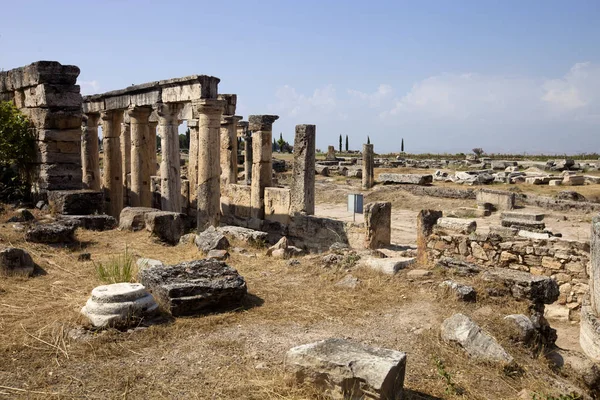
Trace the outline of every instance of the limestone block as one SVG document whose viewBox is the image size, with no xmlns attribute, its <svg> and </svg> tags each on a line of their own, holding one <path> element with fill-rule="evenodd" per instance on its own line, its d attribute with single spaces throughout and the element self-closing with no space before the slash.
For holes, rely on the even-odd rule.
<svg viewBox="0 0 600 400">
<path fill-rule="evenodd" d="M 516 197 L 514 193 L 505 191 L 494 190 L 488 189 L 481 189 L 476 192 L 476 199 L 478 204 L 489 203 L 493 205 L 497 210 L 510 210 L 514 209 Z"/>
<path fill-rule="evenodd" d="M 70 215 L 62 217 L 60 221 L 64 221 L 68 223 L 73 223 L 80 227 L 84 229 L 96 231 L 104 231 L 113 229 L 117 227 L 117 222 L 115 218 L 111 216 L 103 214 L 99 214 L 97 215 Z"/>
<path fill-rule="evenodd" d="M 55 190 L 48 192 L 48 199 L 50 208 L 56 213 L 66 215 L 88 215 L 101 213 L 104 207 L 103 194 L 101 191 L 85 190 Z"/>
<path fill-rule="evenodd" d="M 502 226 L 507 227 L 511 227 L 519 229 L 526 229 L 541 230 L 545 229 L 545 223 L 543 222 L 511 218 L 505 218 L 501 220 Z"/>
<path fill-rule="evenodd" d="M 80 312 L 89 319 L 93 326 L 104 328 L 108 327 L 125 328 L 131 326 L 138 326 L 141 320 L 152 317 L 158 312 L 158 306 L 154 299 L 146 290 L 144 286 L 138 283 L 116 283 L 114 284 L 99 286 L 92 290 L 92 295 Z"/>
<path fill-rule="evenodd" d="M 57 145 L 61 146 L 59 150 L 53 150 L 49 149 L 49 151 L 60 151 L 67 150 L 62 146 L 67 146 L 67 142 L 73 142 L 75 146 L 80 146 L 82 132 L 80 128 L 76 129 L 37 129 L 35 133 L 36 139 L 37 141 L 46 142 L 58 142 Z M 71 152 L 76 151 L 70 148 L 68 148 Z"/>
<path fill-rule="evenodd" d="M 518 236 L 521 237 L 538 240 L 545 240 L 550 238 L 550 234 L 546 233 L 537 232 L 533 232 L 526 230 L 519 230 L 518 232 Z"/>
<path fill-rule="evenodd" d="M 501 212 L 501 219 L 516 220 L 528 221 L 535 222 L 539 222 L 544 220 L 546 214 L 540 213 L 529 213 L 523 212 L 510 211 L 506 212 Z"/>
<path fill-rule="evenodd" d="M 36 190 L 64 190 L 81 189 L 82 185 L 82 172 L 80 164 L 66 164 L 55 163 L 51 164 L 40 164 L 36 165 L 37 181 L 33 183 Z"/>
<path fill-rule="evenodd" d="M 443 321 L 441 328 L 441 336 L 444 341 L 457 343 L 471 356 L 475 358 L 487 361 L 495 361 L 510 364 L 514 360 L 498 342 L 490 335 L 482 330 L 477 324 L 464 314 L 458 313 Z"/>
<path fill-rule="evenodd" d="M 82 97 L 80 93 L 80 87 L 76 85 L 41 84 L 34 87 L 28 88 L 24 90 L 24 105 L 29 108 L 38 107 L 48 108 L 53 107 L 74 108 L 81 107 L 82 103 Z"/>
<path fill-rule="evenodd" d="M 437 225 L 440 229 L 444 230 L 445 229 L 453 231 L 460 232 L 468 234 L 474 232 L 477 227 L 476 221 L 467 219 L 454 218 L 448 217 L 442 217 L 437 220 Z"/>
<path fill-rule="evenodd" d="M 452 292 L 459 300 L 467 302 L 475 302 L 476 300 L 477 294 L 475 290 L 472 286 L 462 284 L 458 282 L 451 280 L 445 280 L 438 286 Z"/>
<path fill-rule="evenodd" d="M 144 217 L 145 221 L 146 230 L 161 241 L 167 243 L 174 245 L 178 243 L 184 232 L 184 223 L 185 215 L 181 213 L 164 211 L 158 211 L 146 213 Z"/>
<path fill-rule="evenodd" d="M 515 340 L 523 343 L 528 344 L 535 338 L 536 334 L 536 330 L 534 325 L 530 318 L 522 314 L 512 314 L 504 317 L 504 319 L 512 329 L 512 333 L 511 337 Z"/>
<path fill-rule="evenodd" d="M 365 266 L 388 275 L 394 275 L 399 271 L 408 267 L 416 262 L 416 258 L 412 257 L 396 257 L 382 258 L 368 257 L 364 257 L 359 260 L 359 265 Z"/>
<path fill-rule="evenodd" d="M 216 250 L 214 249 L 223 250 L 228 249 L 230 245 L 228 239 L 220 232 L 216 230 L 213 226 L 209 226 L 208 228 L 196 236 L 195 241 L 196 246 L 203 252 L 207 253 L 211 250 Z"/>
<path fill-rule="evenodd" d="M 429 174 L 401 174 L 383 173 L 379 175 L 378 180 L 385 184 L 406 184 L 425 185 L 433 183 L 433 175 Z"/>
<path fill-rule="evenodd" d="M 25 235 L 25 240 L 32 242 L 49 244 L 71 242 L 75 241 L 74 233 L 77 226 L 72 224 L 51 223 L 44 225 L 36 225 L 28 230 Z"/>
<path fill-rule="evenodd" d="M 584 300 L 581 310 L 580 333 L 580 344 L 585 354 L 593 360 L 600 363 L 600 320 L 589 303 Z"/>
<path fill-rule="evenodd" d="M 261 245 L 267 242 L 268 233 L 247 228 L 240 227 L 236 226 L 221 226 L 216 230 L 224 235 L 232 237 L 236 239 L 244 242 L 251 245 Z"/>
<path fill-rule="evenodd" d="M 201 83 L 189 83 L 191 84 L 180 85 L 176 85 L 162 88 L 162 102 L 185 102 L 201 98 Z"/>
<path fill-rule="evenodd" d="M 482 280 L 493 282 L 497 282 L 505 286 L 511 293 L 513 297 L 520 299 L 526 299 L 536 303 L 550 304 L 557 300 L 559 295 L 559 288 L 557 282 L 550 277 L 533 275 L 527 272 L 500 268 L 493 268 L 485 271 L 482 275 Z"/>
<path fill-rule="evenodd" d="M 388 349 L 373 347 L 340 339 L 333 338 L 292 348 L 286 354 L 284 363 L 286 371 L 293 373 L 296 380 L 300 383 L 308 382 L 314 385 L 324 392 L 326 396 L 334 398 L 369 398 L 385 400 L 402 398 L 403 389 L 406 366 L 406 353 Z"/>
<path fill-rule="evenodd" d="M 146 207 L 126 207 L 121 210 L 119 221 L 119 230 L 130 230 L 135 231 L 139 230 L 144 229 L 146 225 L 145 216 L 146 214 L 160 211 L 159 209 Z"/>
<path fill-rule="evenodd" d="M 33 274 L 35 266 L 32 258 L 27 251 L 18 248 L 8 247 L 0 250 L 0 275 L 24 275 L 29 276 Z"/>
<path fill-rule="evenodd" d="M 82 118 L 82 114 L 80 109 L 72 110 L 61 110 L 42 108 L 25 108 L 20 110 L 32 123 L 37 129 L 68 130 L 81 128 Z"/>
<path fill-rule="evenodd" d="M 264 189 L 265 219 L 282 223 L 283 224 L 289 224 L 290 220 L 291 194 L 291 190 L 287 188 L 282 188 L 268 187 Z"/>
<path fill-rule="evenodd" d="M 304 212 L 310 215 L 314 214 L 315 200 L 315 156 L 316 125 L 297 125 L 295 129 L 294 154 L 294 158 L 292 175 L 291 208 L 292 213 L 297 212 Z"/>
<path fill-rule="evenodd" d="M 498 235 L 504 238 L 509 238 L 513 237 L 517 235 L 519 231 L 515 228 L 498 226 L 494 225 L 490 225 L 489 228 L 489 233 L 492 235 Z"/>
<path fill-rule="evenodd" d="M 231 184 L 227 186 L 226 191 L 228 200 L 223 210 L 223 215 L 231 215 L 242 218 L 249 218 L 251 215 L 251 187 L 246 185 Z"/>
<path fill-rule="evenodd" d="M 391 211 L 392 207 L 391 202 L 373 202 L 365 205 L 363 211 L 366 231 L 365 238 L 365 248 L 370 249 L 376 249 L 390 245 L 391 239 Z"/>
<path fill-rule="evenodd" d="M 327 177 L 330 174 L 329 167 L 327 166 L 317 164 L 315 167 L 315 173 L 319 175 Z"/>
<path fill-rule="evenodd" d="M 563 185 L 576 186 L 584 185 L 585 184 L 585 180 L 584 176 L 578 175 L 568 175 L 564 176 L 563 181 L 562 180 Z"/>
<path fill-rule="evenodd" d="M 174 316 L 194 315 L 219 310 L 226 310 L 239 307 L 247 292 L 246 282 L 243 277 L 239 275 L 237 271 L 221 261 L 204 259 L 186 262 L 168 266 L 152 266 L 144 269 L 138 273 L 141 282 L 164 308 Z"/>
<path fill-rule="evenodd" d="M 592 220 L 591 226 L 590 245 L 590 265 L 589 272 L 590 278 L 589 282 L 590 286 L 590 299 L 593 312 L 596 316 L 600 315 L 600 216 L 595 216 Z"/>
</svg>

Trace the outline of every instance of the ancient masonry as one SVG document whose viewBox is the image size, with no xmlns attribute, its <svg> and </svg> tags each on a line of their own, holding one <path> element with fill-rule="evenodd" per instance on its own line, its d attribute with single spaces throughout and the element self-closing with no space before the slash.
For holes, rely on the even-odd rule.
<svg viewBox="0 0 600 400">
<path fill-rule="evenodd" d="M 595 216 L 592 221 L 590 251 L 591 261 L 591 266 L 589 279 L 590 291 L 589 289 L 590 296 L 589 300 L 584 301 L 581 312 L 580 339 L 580 343 L 583 350 L 590 358 L 597 362 L 600 362 L 600 269 L 600 216 Z"/>
</svg>

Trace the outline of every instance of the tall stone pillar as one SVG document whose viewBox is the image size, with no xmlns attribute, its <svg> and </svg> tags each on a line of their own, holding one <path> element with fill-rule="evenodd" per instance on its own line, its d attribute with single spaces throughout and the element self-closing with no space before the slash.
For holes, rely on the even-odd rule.
<svg viewBox="0 0 600 400">
<path fill-rule="evenodd" d="M 157 163 L 157 129 L 158 121 L 149 121 L 148 125 L 149 133 L 149 141 L 152 147 L 150 166 L 151 170 L 151 176 L 156 176 L 159 170 Z"/>
<path fill-rule="evenodd" d="M 222 117 L 220 132 L 220 147 L 221 185 L 222 188 L 229 184 L 233 184 L 237 183 L 237 143 L 237 123 L 241 118 L 240 116 L 228 115 Z"/>
<path fill-rule="evenodd" d="M 122 160 L 120 143 L 121 125 L 123 118 L 123 110 L 106 110 L 101 113 L 103 136 L 104 159 L 103 162 L 103 184 L 105 199 L 106 210 L 108 214 L 118 219 L 123 206 Z"/>
<path fill-rule="evenodd" d="M 369 189 L 373 186 L 374 178 L 374 169 L 373 148 L 373 144 L 363 144 L 362 169 L 362 189 Z"/>
<path fill-rule="evenodd" d="M 158 132 L 161 138 L 161 153 L 162 155 L 160 167 L 161 177 L 161 207 L 163 211 L 181 212 L 182 208 L 181 193 L 180 160 L 178 126 L 179 121 L 178 114 L 181 109 L 181 105 L 174 103 L 160 103 L 155 106 L 159 118 L 158 125 Z"/>
<path fill-rule="evenodd" d="M 242 132 L 242 136 L 244 143 L 244 178 L 247 186 L 251 184 L 252 172 L 252 137 L 251 133 L 248 128 L 248 121 L 240 121 L 237 126 L 241 126 Z"/>
<path fill-rule="evenodd" d="M 279 117 L 275 115 L 251 115 L 249 118 L 249 128 L 252 133 L 252 158 L 253 162 L 252 167 L 251 198 L 251 218 L 264 219 L 264 188 L 272 185 L 272 125 Z"/>
<path fill-rule="evenodd" d="M 203 231 L 209 226 L 218 226 L 220 218 L 220 126 L 221 116 L 224 108 L 225 102 L 221 100 L 207 99 L 198 101 L 195 105 L 198 113 L 198 166 L 197 189 L 197 228 L 199 232 Z"/>
<path fill-rule="evenodd" d="M 130 124 L 125 121 L 121 123 L 121 137 L 120 141 L 121 151 L 122 178 L 124 202 L 124 206 L 127 206 L 129 203 L 129 194 L 130 185 L 128 182 L 128 178 L 130 178 L 131 168 L 131 147 Z"/>
<path fill-rule="evenodd" d="M 81 143 L 82 147 L 82 177 L 84 188 L 94 190 L 100 190 L 101 184 L 101 178 L 99 164 L 98 124 L 100 116 L 99 114 L 91 113 L 89 114 L 84 114 L 82 126 L 82 139 Z"/>
<path fill-rule="evenodd" d="M 295 129 L 294 156 L 291 191 L 291 205 L 290 210 L 292 215 L 297 212 L 305 213 L 309 215 L 313 215 L 315 211 L 315 167 L 316 125 L 297 125 Z"/>
<path fill-rule="evenodd" d="M 198 128 L 199 124 L 197 119 L 191 119 L 186 122 L 190 132 L 189 155 L 188 173 L 189 187 L 189 199 L 190 215 L 196 215 L 197 205 L 197 193 L 198 171 L 198 154 L 199 150 L 198 145 Z"/>
<path fill-rule="evenodd" d="M 153 141 L 150 131 L 148 120 L 152 110 L 150 107 L 132 107 L 128 108 L 128 114 L 130 119 L 131 139 L 131 144 L 130 148 L 131 154 L 130 168 L 131 172 L 130 205 L 134 207 L 152 207 L 151 182 L 150 178 L 155 172 L 155 164 L 151 164 L 156 157 L 156 133 Z"/>
</svg>

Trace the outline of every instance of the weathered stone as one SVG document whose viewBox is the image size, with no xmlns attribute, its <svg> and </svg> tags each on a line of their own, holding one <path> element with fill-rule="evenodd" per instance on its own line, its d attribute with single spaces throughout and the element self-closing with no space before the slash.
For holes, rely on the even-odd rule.
<svg viewBox="0 0 600 400">
<path fill-rule="evenodd" d="M 522 314 L 510 314 L 512 315 L 505 316 L 503 320 L 507 321 L 512 329 L 512 338 L 517 341 L 528 344 L 535 338 L 536 334 L 536 330 L 531 320 L 526 316 Z"/>
<path fill-rule="evenodd" d="M 229 252 L 228 254 L 227 250 L 223 250 L 213 249 L 215 250 L 210 250 L 207 254 L 207 258 L 209 259 L 222 260 L 226 260 L 229 256 Z"/>
<path fill-rule="evenodd" d="M 586 355 L 596 362 L 600 362 L 600 320 L 593 309 L 593 307 L 589 302 L 583 301 L 581 309 L 580 332 L 580 345 Z"/>
<path fill-rule="evenodd" d="M 476 221 L 467 219 L 454 218 L 446 217 L 442 217 L 437 220 L 437 225 L 441 230 L 445 229 L 459 232 L 468 234 L 474 232 L 477 227 Z"/>
<path fill-rule="evenodd" d="M 24 208 L 23 208 L 15 210 L 15 215 L 8 219 L 7 222 L 28 222 L 33 221 L 35 220 L 35 216 L 28 210 Z"/>
<path fill-rule="evenodd" d="M 476 302 L 476 293 L 475 289 L 471 286 L 465 285 L 451 280 L 447 280 L 442 282 L 439 286 L 448 290 L 452 291 L 458 299 L 467 302 Z"/>
<path fill-rule="evenodd" d="M 336 287 L 342 287 L 347 288 L 354 289 L 358 286 L 360 282 L 359 279 L 351 275 L 347 275 L 335 284 Z"/>
<path fill-rule="evenodd" d="M 309 215 L 314 214 L 315 208 L 315 155 L 316 125 L 297 125 L 295 129 L 294 154 L 294 159 L 292 175 L 291 200 L 290 213 L 303 212 Z"/>
<path fill-rule="evenodd" d="M 101 191 L 87 190 L 74 190 L 70 191 L 48 191 L 48 199 L 51 210 L 56 213 L 67 215 L 89 215 L 103 212 L 104 205 L 103 200 L 103 195 Z"/>
<path fill-rule="evenodd" d="M 315 173 L 319 175 L 324 176 L 326 177 L 330 175 L 329 167 L 327 166 L 316 164 L 315 169 Z"/>
<path fill-rule="evenodd" d="M 429 270 L 418 269 L 414 269 L 407 272 L 407 278 L 412 279 L 417 278 L 422 278 L 427 277 L 432 275 L 432 272 Z"/>
<path fill-rule="evenodd" d="M 416 259 L 413 257 L 398 257 L 382 258 L 368 257 L 364 257 L 359 261 L 359 265 L 363 265 L 367 267 L 383 273 L 385 274 L 392 275 L 396 274 L 399 271 L 415 263 Z"/>
<path fill-rule="evenodd" d="M 207 253 L 211 250 L 224 250 L 228 249 L 230 245 L 228 240 L 222 233 L 218 231 L 213 227 L 209 226 L 206 230 L 197 235 L 195 241 L 196 246 L 203 252 Z"/>
<path fill-rule="evenodd" d="M 526 221 L 537 222 L 543 221 L 546 215 L 542 213 L 531 213 L 511 211 L 509 212 L 501 212 L 501 219 L 516 220 Z"/>
<path fill-rule="evenodd" d="M 119 222 L 119 230 L 128 230 L 137 231 L 145 228 L 146 224 L 145 219 L 146 214 L 155 212 L 159 212 L 160 210 L 155 208 L 141 207 L 124 207 L 120 213 Z"/>
<path fill-rule="evenodd" d="M 382 173 L 378 175 L 378 180 L 384 184 L 406 184 L 425 185 L 433 183 L 433 175 L 429 174 L 400 174 L 386 173 Z"/>
<path fill-rule="evenodd" d="M 78 225 L 72 224 L 51 223 L 44 225 L 38 225 L 31 228 L 26 232 L 25 237 L 26 240 L 31 242 L 52 244 L 55 243 L 63 243 L 72 242 L 75 240 L 74 233 Z"/>
<path fill-rule="evenodd" d="M 185 215 L 177 212 L 159 211 L 145 214 L 145 225 L 147 230 L 161 241 L 171 244 L 177 244 L 184 232 L 184 224 Z"/>
<path fill-rule="evenodd" d="M 486 252 L 482 246 L 476 242 L 472 241 L 474 242 L 471 242 L 471 250 L 473 257 L 474 257 L 480 260 L 488 261 L 490 259 L 489 258 Z"/>
<path fill-rule="evenodd" d="M 289 245 L 288 239 L 286 237 L 282 237 L 277 243 L 267 249 L 266 256 L 271 256 L 275 250 L 285 250 Z"/>
<path fill-rule="evenodd" d="M 161 261 L 153 259 L 147 258 L 139 258 L 136 260 L 136 264 L 138 268 L 138 270 L 141 270 L 147 268 L 156 266 L 157 267 L 161 267 L 164 265 Z"/>
<path fill-rule="evenodd" d="M 154 316 L 158 311 L 158 306 L 154 299 L 146 290 L 144 286 L 138 283 L 114 283 L 116 284 L 105 285 L 94 288 L 90 298 L 80 312 L 89 319 L 93 326 L 102 328 L 111 327 L 123 328 L 139 325 L 140 321 Z"/>
<path fill-rule="evenodd" d="M 518 236 L 521 237 L 538 240 L 545 240 L 550 238 L 550 234 L 546 233 L 538 232 L 533 232 L 526 230 L 521 230 L 518 230 Z"/>
<path fill-rule="evenodd" d="M 354 343 L 341 339 L 328 339 L 321 341 L 292 348 L 286 353 L 285 362 L 285 369 L 293 374 L 299 383 L 309 382 L 321 389 L 328 396 L 345 399 L 366 397 L 385 400 L 402 398 L 403 389 L 406 366 L 406 353 Z"/>
<path fill-rule="evenodd" d="M 142 284 L 146 286 L 160 304 L 174 316 L 194 315 L 202 313 L 239 307 L 247 292 L 246 282 L 243 277 L 239 275 L 237 271 L 223 262 L 214 260 L 196 260 L 168 266 L 152 266 L 139 272 L 139 277 Z"/>
<path fill-rule="evenodd" d="M 513 297 L 520 299 L 526 299 L 536 303 L 550 304 L 557 300 L 559 295 L 559 287 L 555 280 L 544 276 L 536 276 L 526 272 L 500 268 L 495 268 L 487 270 L 483 273 L 482 278 L 487 281 L 497 282 L 503 284 L 511 293 Z"/>
<path fill-rule="evenodd" d="M 457 343 L 471 356 L 475 358 L 487 361 L 495 361 L 505 363 L 512 363 L 513 359 L 499 343 L 490 335 L 485 332 L 473 321 L 468 317 L 463 314 L 458 313 L 443 321 L 441 328 L 441 336 L 444 341 Z"/>
<path fill-rule="evenodd" d="M 545 229 L 545 223 L 543 222 L 526 220 L 522 219 L 505 218 L 501 220 L 502 227 L 510 227 L 514 228 L 527 230 L 528 229 L 541 230 Z"/>
<path fill-rule="evenodd" d="M 27 251 L 18 248 L 8 247 L 0 250 L 0 275 L 25 275 L 29 276 L 33 274 L 35 267 L 33 260 Z"/>
<path fill-rule="evenodd" d="M 252 133 L 253 158 L 251 190 L 251 217 L 259 219 L 264 219 L 264 191 L 265 187 L 271 186 L 272 180 L 272 125 L 279 117 L 275 115 L 249 115 L 249 128 Z"/>
<path fill-rule="evenodd" d="M 370 189 L 374 183 L 374 149 L 373 144 L 363 144 L 362 165 L 362 189 L 366 190 Z"/>
<path fill-rule="evenodd" d="M 489 228 L 489 233 L 494 235 L 498 235 L 504 238 L 508 238 L 516 236 L 518 234 L 519 230 L 515 228 L 498 226 L 494 225 L 490 225 Z"/>
<path fill-rule="evenodd" d="M 111 216 L 103 214 L 98 215 L 71 215 L 65 216 L 60 219 L 62 221 L 66 221 L 70 223 L 74 223 L 78 226 L 84 229 L 96 231 L 104 231 L 113 229 L 117 227 L 117 222 L 115 218 Z"/>
<path fill-rule="evenodd" d="M 236 239 L 244 242 L 251 245 L 264 245 L 267 241 L 268 237 L 268 233 L 247 228 L 240 227 L 236 226 L 222 226 L 216 229 L 218 231 L 226 236 L 230 236 Z"/>
<path fill-rule="evenodd" d="M 488 203 L 493 205 L 495 209 L 500 210 L 510 210 L 514 209 L 515 203 L 515 194 L 511 192 L 495 190 L 485 189 L 479 189 L 476 194 L 476 199 L 478 204 Z"/>
<path fill-rule="evenodd" d="M 458 275 L 463 276 L 475 275 L 482 271 L 479 265 L 461 260 L 449 257 L 443 257 L 438 260 L 437 265 L 442 267 L 451 269 L 455 270 Z"/>
<path fill-rule="evenodd" d="M 392 207 L 391 202 L 376 202 L 366 204 L 363 211 L 366 231 L 365 240 L 365 248 L 370 249 L 376 249 L 390 245 L 391 239 L 391 211 Z"/>
</svg>

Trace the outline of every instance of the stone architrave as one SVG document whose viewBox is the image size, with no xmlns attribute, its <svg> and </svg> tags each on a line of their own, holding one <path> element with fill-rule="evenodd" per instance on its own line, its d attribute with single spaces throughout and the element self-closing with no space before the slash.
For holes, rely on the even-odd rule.
<svg viewBox="0 0 600 400">
<path fill-rule="evenodd" d="M 230 184 L 237 184 L 237 135 L 236 131 L 237 123 L 242 117 L 232 115 L 222 116 L 220 131 L 220 154 L 221 176 L 220 180 L 222 188 Z"/>
<path fill-rule="evenodd" d="M 160 168 L 161 176 L 161 207 L 163 211 L 181 212 L 182 207 L 181 202 L 180 156 L 179 152 L 178 115 L 181 109 L 181 105 L 177 103 L 158 103 L 155 107 L 159 120 L 158 128 L 161 139 L 161 153 L 162 155 Z"/>
<path fill-rule="evenodd" d="M 373 185 L 374 177 L 374 171 L 373 148 L 373 144 L 363 144 L 362 175 L 362 188 L 366 190 L 366 189 L 370 189 Z"/>
<path fill-rule="evenodd" d="M 130 177 L 131 169 L 131 139 L 130 124 L 126 122 L 122 122 L 121 127 L 121 137 L 120 144 L 121 148 L 122 166 L 122 178 L 124 198 L 124 206 L 128 205 L 130 200 L 129 195 L 130 184 L 128 182 L 128 177 Z"/>
<path fill-rule="evenodd" d="M 187 125 L 190 131 L 189 158 L 188 168 L 189 192 L 189 203 L 190 209 L 194 215 L 196 214 L 197 204 L 196 200 L 197 196 L 198 168 L 198 155 L 199 151 L 198 144 L 198 119 L 191 119 L 187 121 Z"/>
<path fill-rule="evenodd" d="M 85 114 L 83 119 L 82 130 L 82 172 L 84 188 L 94 190 L 100 190 L 101 184 L 101 178 L 99 164 L 99 147 L 98 124 L 100 115 L 95 113 Z"/>
<path fill-rule="evenodd" d="M 105 194 L 105 202 L 107 214 L 112 216 L 118 219 L 123 206 L 122 162 L 120 142 L 121 124 L 123 117 L 123 112 L 118 110 L 107 110 L 101 112 L 103 139 L 104 156 L 103 165 L 103 186 Z"/>
<path fill-rule="evenodd" d="M 315 155 L 316 125 L 297 125 L 295 130 L 294 155 L 293 170 L 292 175 L 293 179 L 291 187 L 291 204 L 290 211 L 291 215 L 297 212 L 302 212 L 312 216 L 315 211 Z"/>
<path fill-rule="evenodd" d="M 251 115 L 249 118 L 249 128 L 252 133 L 252 143 L 253 151 L 252 158 L 253 162 L 252 171 L 251 194 L 251 218 L 264 219 L 264 188 L 272 185 L 272 124 L 280 117 L 275 115 Z"/>
<path fill-rule="evenodd" d="M 152 159 L 152 155 L 156 153 L 156 143 L 152 141 L 148 121 L 152 109 L 148 107 L 129 107 L 128 112 L 130 118 L 131 136 L 131 159 L 130 166 L 131 172 L 130 205 L 133 207 L 149 207 L 152 205 L 151 184 L 151 177 L 153 172 Z"/>
<path fill-rule="evenodd" d="M 221 100 L 209 99 L 205 99 L 195 103 L 198 113 L 198 166 L 197 189 L 197 226 L 198 232 L 202 232 L 209 226 L 218 226 L 220 219 L 220 128 L 221 116 L 224 108 L 225 102 Z"/>
</svg>

